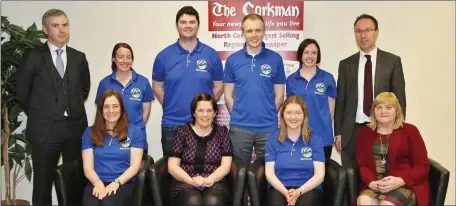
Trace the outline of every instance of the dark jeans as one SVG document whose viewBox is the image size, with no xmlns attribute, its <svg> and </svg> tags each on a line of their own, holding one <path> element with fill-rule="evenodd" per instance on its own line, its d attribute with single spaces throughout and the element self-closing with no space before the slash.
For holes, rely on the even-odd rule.
<svg viewBox="0 0 456 206">
<path fill-rule="evenodd" d="M 99 200 L 95 195 L 94 197 L 93 192 L 94 186 L 89 182 L 86 187 L 84 191 L 83 198 L 83 204 L 89 206 L 87 205 L 93 206 L 104 205 L 102 206 L 113 205 L 131 205 L 133 200 L 133 197 L 134 183 L 127 183 L 119 187 L 115 194 L 112 193 L 111 195 L 105 197 L 101 200 Z M 104 183 L 105 187 L 106 186 L 110 184 L 110 181 L 109 183 Z"/>
<path fill-rule="evenodd" d="M 32 141 L 31 144 L 32 148 L 33 184 L 32 205 L 52 205 L 52 186 L 60 154 L 62 154 L 63 164 L 76 160 L 81 158 L 81 148 L 82 140 L 81 142 L 82 131 L 78 134 L 75 133 L 71 127 L 72 121 L 66 120 L 56 120 L 53 125 L 53 133 L 43 141 Z"/>
<path fill-rule="evenodd" d="M 321 190 L 312 190 L 303 194 L 299 197 L 298 198 L 295 203 L 296 206 L 314 206 L 321 205 L 323 195 Z M 267 195 L 267 205 L 274 206 L 284 205 L 288 205 L 285 197 L 283 194 L 271 187 L 272 188 L 268 188 Z"/>
<path fill-rule="evenodd" d="M 162 135 L 161 140 L 162 146 L 163 156 L 167 156 L 169 153 L 172 147 L 175 136 L 175 133 L 178 127 L 162 127 L 162 131 L 161 129 Z"/>
</svg>

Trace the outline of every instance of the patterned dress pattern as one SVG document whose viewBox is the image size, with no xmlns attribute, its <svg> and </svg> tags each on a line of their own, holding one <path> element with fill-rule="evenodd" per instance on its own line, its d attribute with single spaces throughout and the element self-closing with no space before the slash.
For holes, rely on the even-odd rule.
<svg viewBox="0 0 456 206">
<path fill-rule="evenodd" d="M 191 177 L 200 176 L 207 177 L 213 173 L 221 164 L 222 156 L 232 156 L 232 146 L 227 127 L 214 124 L 211 132 L 208 136 L 202 137 L 197 135 L 189 123 L 186 126 L 178 128 L 176 131 L 176 136 L 171 149 L 170 156 L 182 159 L 181 160 L 180 167 Z M 178 193 L 183 190 L 188 188 L 192 188 L 194 186 L 173 179 L 171 185 L 171 200 L 174 200 Z M 229 195 L 227 184 L 224 180 L 214 183 L 210 188 L 219 188 L 223 192 L 225 197 Z M 196 188 L 202 191 L 209 188 Z"/>
<path fill-rule="evenodd" d="M 365 195 L 379 200 L 383 200 L 388 201 L 396 205 L 416 205 L 417 203 L 415 194 L 413 189 L 405 185 L 389 192 L 385 193 L 377 192 L 370 189 L 366 189 L 361 192 L 360 195 Z M 373 150 L 375 159 L 376 169 L 376 179 L 379 180 L 385 177 L 389 176 L 388 169 L 389 164 L 388 163 L 388 150 L 391 134 L 385 135 L 377 134 L 381 138 L 378 138 L 374 144 Z M 385 160 L 385 165 L 381 162 Z"/>
</svg>

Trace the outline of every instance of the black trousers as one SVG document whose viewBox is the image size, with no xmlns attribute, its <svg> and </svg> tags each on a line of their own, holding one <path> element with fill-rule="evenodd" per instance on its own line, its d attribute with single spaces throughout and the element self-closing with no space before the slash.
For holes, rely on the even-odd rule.
<svg viewBox="0 0 456 206">
<path fill-rule="evenodd" d="M 295 205 L 298 206 L 316 206 L 321 205 L 323 195 L 321 190 L 312 190 L 303 194 L 296 200 Z M 267 195 L 267 205 L 272 206 L 288 205 L 286 199 L 286 198 L 283 194 L 271 187 L 272 188 L 268 188 Z"/>
<path fill-rule="evenodd" d="M 32 204 L 41 206 L 44 205 L 52 205 L 52 186 L 59 157 L 62 155 L 63 163 L 66 163 L 81 158 L 81 146 L 82 142 L 81 139 L 83 131 L 81 131 L 76 134 L 71 127 L 72 121 L 66 120 L 59 120 L 54 122 L 52 130 L 54 132 L 48 137 L 44 137 L 45 140 L 41 141 L 33 141 L 31 144 L 32 148 L 33 182 Z"/>
<path fill-rule="evenodd" d="M 104 197 L 104 199 L 100 200 L 95 196 L 94 197 L 93 192 L 94 186 L 89 182 L 85 188 L 83 195 L 83 204 L 87 206 L 100 206 L 117 205 L 115 206 L 122 205 L 132 205 L 133 200 L 132 196 L 133 198 L 134 183 L 128 183 L 121 186 L 119 188 L 116 192 L 116 194 L 112 194 L 108 196 Z M 109 183 L 104 183 L 105 187 L 106 186 L 110 184 L 110 181 Z"/>
<path fill-rule="evenodd" d="M 347 167 L 353 167 L 353 163 L 357 162 L 356 161 L 355 157 L 356 155 L 356 148 L 357 136 L 360 128 L 365 127 L 365 124 L 361 124 L 355 123 L 355 124 L 350 141 L 346 147 L 342 148 L 341 156 L 342 166 Z"/>
</svg>

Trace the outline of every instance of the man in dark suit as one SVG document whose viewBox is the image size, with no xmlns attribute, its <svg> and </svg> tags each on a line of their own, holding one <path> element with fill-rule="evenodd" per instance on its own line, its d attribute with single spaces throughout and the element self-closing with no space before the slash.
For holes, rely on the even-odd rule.
<svg viewBox="0 0 456 206">
<path fill-rule="evenodd" d="M 398 98 L 405 117 L 406 106 L 405 83 L 401 60 L 399 56 L 377 49 L 376 42 L 379 32 L 377 20 L 372 15 L 363 14 L 356 19 L 354 25 L 355 35 L 360 51 L 353 55 L 341 61 L 339 65 L 337 87 L 338 96 L 336 100 L 335 113 L 335 120 L 334 124 L 336 140 L 336 148 L 341 154 L 342 164 L 349 167 L 355 159 L 356 141 L 356 137 L 360 128 L 370 122 L 370 111 L 373 100 L 378 93 L 385 92 L 393 92 Z"/>
<path fill-rule="evenodd" d="M 88 65 L 85 54 L 70 47 L 66 46 L 69 36 L 69 25 L 67 16 L 63 10 L 51 9 L 44 14 L 42 20 L 43 30 L 49 40 L 43 45 L 24 54 L 23 60 L 18 70 L 17 89 L 17 99 L 27 116 L 26 136 L 32 146 L 33 172 L 33 195 L 32 199 L 33 205 L 52 205 L 51 195 L 52 185 L 58 161 L 61 153 L 64 163 L 81 158 L 81 140 L 82 134 L 88 124 L 84 103 L 88 96 L 90 85 L 90 77 Z"/>
</svg>

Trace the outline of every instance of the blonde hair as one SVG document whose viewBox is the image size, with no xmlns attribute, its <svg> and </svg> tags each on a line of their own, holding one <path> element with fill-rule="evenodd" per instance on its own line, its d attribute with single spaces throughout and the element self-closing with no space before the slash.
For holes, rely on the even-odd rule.
<svg viewBox="0 0 456 206">
<path fill-rule="evenodd" d="M 370 115 L 371 122 L 367 126 L 373 130 L 377 129 L 377 123 L 378 125 L 375 115 L 375 108 L 380 104 L 388 104 L 392 106 L 396 109 L 396 116 L 395 120 L 393 124 L 393 129 L 397 129 L 403 126 L 404 119 L 401 107 L 397 98 L 395 94 L 391 92 L 383 92 L 376 96 L 376 97 L 372 106 L 371 111 L 371 117 Z"/>
<path fill-rule="evenodd" d="M 305 143 L 308 143 L 311 139 L 310 130 L 308 126 L 308 112 L 305 101 L 299 96 L 289 96 L 285 101 L 282 106 L 282 108 L 280 111 L 280 131 L 278 139 L 280 143 L 283 143 L 287 135 L 287 126 L 284 119 L 284 113 L 287 106 L 294 103 L 299 105 L 303 111 L 303 117 L 304 115 L 303 121 L 301 127 L 303 139 Z"/>
</svg>

